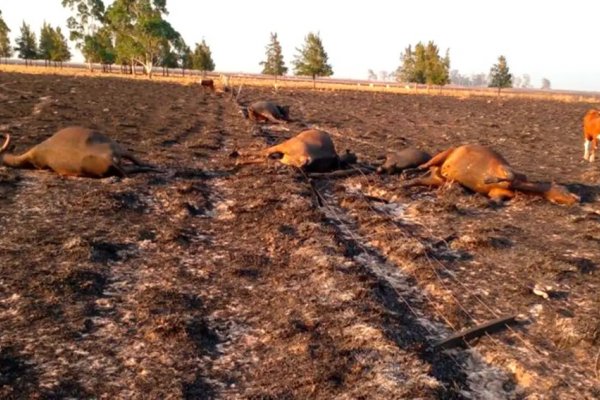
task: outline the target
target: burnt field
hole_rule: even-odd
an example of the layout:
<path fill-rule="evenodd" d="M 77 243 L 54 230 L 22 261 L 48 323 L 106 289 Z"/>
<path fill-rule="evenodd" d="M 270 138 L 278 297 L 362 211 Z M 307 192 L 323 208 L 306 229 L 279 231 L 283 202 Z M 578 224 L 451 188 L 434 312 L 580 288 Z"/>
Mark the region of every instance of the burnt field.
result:
<path fill-rule="evenodd" d="M 273 90 L 243 87 L 238 101 L 245 103 L 268 98 L 290 106 L 291 117 L 303 122 L 259 128 L 244 120 L 229 94 L 204 91 L 198 86 L 136 80 L 0 73 L 0 128 L 11 135 L 19 153 L 66 125 L 82 125 L 100 130 L 165 171 L 105 179 L 63 178 L 46 171 L 0 169 L 0 398 L 16 398 L 361 399 L 463 398 L 484 399 L 590 399 L 600 397 L 600 162 L 584 162 L 581 117 L 593 104 L 524 99 L 404 95 L 375 93 Z M 490 145 L 530 179 L 560 182 L 582 198 L 581 204 L 566 208 L 523 194 L 500 206 L 458 187 L 401 189 L 402 176 L 355 175 L 341 178 L 309 178 L 276 162 L 238 167 L 229 155 L 234 149 L 258 149 L 301 131 L 307 123 L 332 133 L 338 152 L 351 148 L 362 162 L 376 164 L 387 151 L 411 144 L 434 153 L 461 142 Z M 506 315 L 518 315 L 518 325 L 468 342 L 466 347 L 436 352 L 431 344 L 460 330 Z"/>

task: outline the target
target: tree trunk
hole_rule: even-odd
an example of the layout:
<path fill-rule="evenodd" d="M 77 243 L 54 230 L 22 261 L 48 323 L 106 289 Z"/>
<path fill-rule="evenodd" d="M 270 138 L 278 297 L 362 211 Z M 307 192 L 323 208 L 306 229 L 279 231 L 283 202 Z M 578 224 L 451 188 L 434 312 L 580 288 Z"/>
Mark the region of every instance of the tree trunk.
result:
<path fill-rule="evenodd" d="M 147 62 L 149 63 L 145 63 L 143 66 L 144 69 L 150 80 L 152 78 L 153 68 L 152 68 L 153 66 L 152 62 Z"/>
<path fill-rule="evenodd" d="M 313 74 L 313 89 L 316 89 L 316 76 L 317 75 Z"/>

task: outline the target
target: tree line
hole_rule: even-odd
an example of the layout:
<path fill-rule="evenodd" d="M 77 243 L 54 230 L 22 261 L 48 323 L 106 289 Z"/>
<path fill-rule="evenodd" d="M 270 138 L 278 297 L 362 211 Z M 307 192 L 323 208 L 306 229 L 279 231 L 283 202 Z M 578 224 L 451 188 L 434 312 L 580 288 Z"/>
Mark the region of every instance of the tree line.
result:
<path fill-rule="evenodd" d="M 214 71 L 215 65 L 210 48 L 204 39 L 199 43 L 195 43 L 193 52 L 178 32 L 167 20 L 167 0 L 114 0 L 107 8 L 102 0 L 61 0 L 62 6 L 73 12 L 67 21 L 70 39 L 81 52 L 91 70 L 93 64 L 101 64 L 103 69 L 110 69 L 114 65 L 120 66 L 124 72 L 135 73 L 135 66 L 141 66 L 146 74 L 152 76 L 154 66 L 163 67 L 163 73 L 168 74 L 168 68 L 193 69 L 203 71 Z M 439 48 L 432 40 L 425 44 L 420 42 L 413 46 L 409 45 L 400 55 L 400 65 L 394 73 L 380 72 L 381 79 L 393 79 L 402 82 L 441 86 L 451 83 L 467 86 L 484 86 L 495 87 L 499 89 L 510 87 L 529 87 L 529 76 L 515 77 L 510 73 L 505 56 L 499 56 L 498 63 L 491 67 L 489 75 L 477 74 L 469 78 L 461 75 L 455 70 L 450 71 L 450 54 L 448 48 L 442 57 Z M 49 63 L 61 63 L 71 59 L 67 41 L 59 27 L 55 28 L 44 22 L 38 39 L 28 24 L 23 21 L 15 47 L 11 47 L 8 34 L 10 30 L 4 21 L 0 10 L 0 58 L 12 57 L 14 50 L 19 58 L 26 60 L 42 59 Z M 309 32 L 291 63 L 295 75 L 311 76 L 314 81 L 317 77 L 334 75 L 319 33 Z M 287 74 L 288 68 L 285 63 L 277 33 L 271 33 L 264 60 L 259 63 L 263 73 L 276 77 Z M 543 78 L 542 89 L 550 89 L 550 81 Z M 377 79 L 377 75 L 369 69 L 369 79 Z"/>
<path fill-rule="evenodd" d="M 120 66 L 124 72 L 134 73 L 136 66 L 141 66 L 146 74 L 152 76 L 153 66 L 161 66 L 165 72 L 170 68 L 193 69 L 203 71 L 214 71 L 215 65 L 210 48 L 204 39 L 200 43 L 196 43 L 193 51 L 185 42 L 181 35 L 166 19 L 167 12 L 167 0 L 115 0 L 107 8 L 102 0 L 61 0 L 62 6 L 69 9 L 73 14 L 68 18 L 69 39 L 81 53 L 90 69 L 95 64 L 101 64 L 104 69 L 109 69 L 114 65 Z M 24 20 L 20 30 L 20 34 L 16 39 L 16 47 L 11 47 L 8 34 L 10 30 L 4 21 L 0 12 L 0 57 L 9 58 L 16 51 L 18 57 L 26 61 L 42 59 L 57 62 L 69 61 L 71 57 L 66 40 L 59 27 L 53 28 L 45 22 L 40 32 L 39 41 L 29 25 Z M 298 54 L 293 62 L 295 75 L 330 76 L 333 72 L 319 34 L 310 32 L 306 37 L 304 46 L 298 50 Z M 285 74 L 288 70 L 284 63 L 280 44 L 276 33 L 271 33 L 271 43 L 267 46 L 266 59 L 260 63 L 263 67 L 263 73 L 277 76 Z"/>

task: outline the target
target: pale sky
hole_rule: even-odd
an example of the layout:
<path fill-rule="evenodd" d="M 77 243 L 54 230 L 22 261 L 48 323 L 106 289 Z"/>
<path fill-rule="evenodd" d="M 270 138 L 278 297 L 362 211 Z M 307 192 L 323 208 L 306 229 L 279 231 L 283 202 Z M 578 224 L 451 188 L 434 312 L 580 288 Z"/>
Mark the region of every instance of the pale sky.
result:
<path fill-rule="evenodd" d="M 186 0 L 166 0 L 169 14 L 166 18 L 182 35 L 191 48 L 204 38 L 211 49 L 217 71 L 259 73 L 271 32 L 277 32 L 283 48 L 285 63 L 292 72 L 291 62 L 308 32 L 319 32 L 336 78 L 366 79 L 368 69 L 392 71 L 400 64 L 400 53 L 409 45 L 432 40 L 439 46 L 441 56 L 450 48 L 451 69 L 457 69 L 461 74 L 488 73 L 500 54 L 505 56 L 511 72 L 517 76 L 530 74 L 532 87 L 539 88 L 543 77 L 549 79 L 553 89 L 600 91 L 600 21 L 600 0 L 544 1 L 426 0 L 406 2 L 389 0 L 348 1 L 305 0 L 301 1 L 271 0 L 221 0 L 210 2 Z M 60 24 L 67 37 L 66 20 L 72 13 L 61 6 L 61 0 L 0 0 L 1 14 L 11 30 L 12 39 L 19 35 L 19 29 L 23 20 L 32 26 L 37 35 L 44 20 L 55 26 Z M 74 60 L 81 60 L 81 55 L 77 53 Z"/>

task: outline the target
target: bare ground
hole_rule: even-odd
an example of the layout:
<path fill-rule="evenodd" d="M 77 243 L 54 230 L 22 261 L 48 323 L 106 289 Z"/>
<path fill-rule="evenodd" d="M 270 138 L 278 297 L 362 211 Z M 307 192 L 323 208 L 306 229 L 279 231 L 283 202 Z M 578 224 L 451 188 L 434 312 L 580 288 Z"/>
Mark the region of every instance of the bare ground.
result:
<path fill-rule="evenodd" d="M 591 399 L 600 397 L 600 270 L 600 166 L 582 161 L 581 116 L 592 104 L 522 99 L 465 98 L 371 93 L 243 89 L 239 101 L 273 99 L 291 106 L 291 114 L 301 122 L 260 131 L 243 119 L 229 95 L 203 92 L 200 87 L 134 80 L 1 73 L 0 78 L 0 127 L 12 135 L 18 151 L 28 148 L 64 126 L 77 124 L 99 129 L 166 172 L 133 175 L 123 179 L 61 178 L 49 172 L 0 168 L 0 398 L 140 398 L 357 399 L 468 398 Z M 227 154 L 236 148 L 259 148 L 300 131 L 307 124 L 332 132 L 338 150 L 353 149 L 362 161 L 374 163 L 388 150 L 411 144 L 433 152 L 461 143 L 473 142 L 494 146 L 519 170 L 535 180 L 557 180 L 582 197 L 581 205 L 563 207 L 522 195 L 500 207 L 458 187 L 400 189 L 403 177 L 355 176 L 337 179 L 308 178 L 275 163 L 237 168 Z M 497 317 L 518 313 L 520 324 L 469 343 L 466 348 L 437 352 L 430 345 L 454 332 Z"/>

